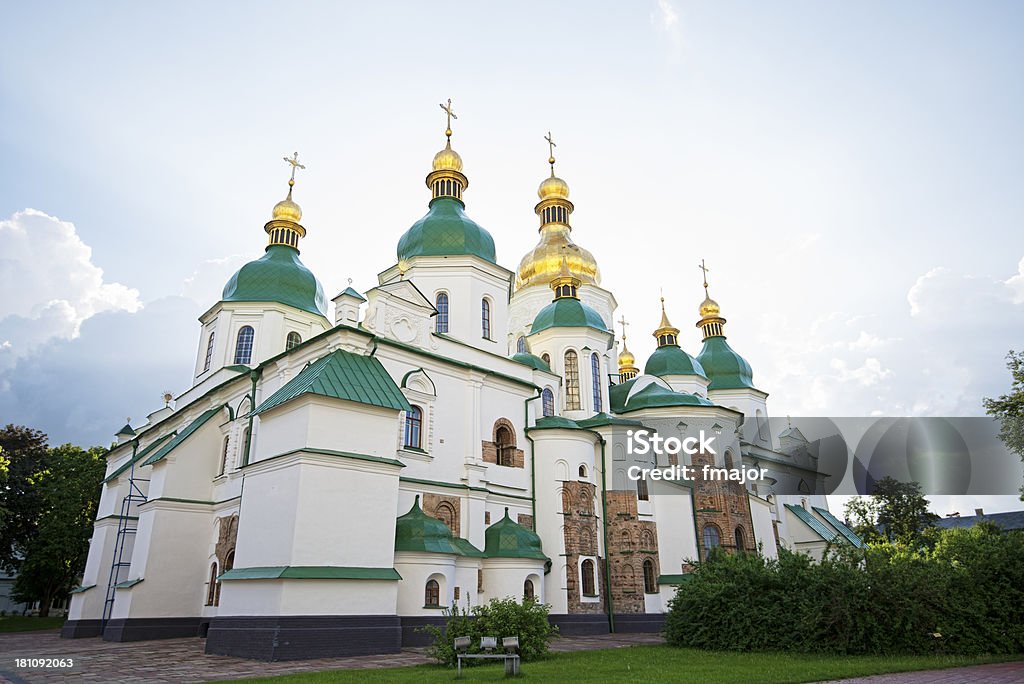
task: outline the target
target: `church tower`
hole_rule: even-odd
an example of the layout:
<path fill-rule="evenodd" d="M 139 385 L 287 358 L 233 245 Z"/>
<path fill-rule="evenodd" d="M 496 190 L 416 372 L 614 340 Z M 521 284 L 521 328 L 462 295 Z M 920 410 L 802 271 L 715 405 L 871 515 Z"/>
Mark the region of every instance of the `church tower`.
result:
<path fill-rule="evenodd" d="M 669 320 L 665 308 L 665 299 L 661 296 L 661 320 L 658 328 L 654 331 L 653 335 L 657 341 L 657 347 L 647 361 L 644 371 L 645 375 L 655 375 L 665 380 L 674 391 L 695 394 L 702 397 L 707 397 L 708 381 L 705 372 L 700 363 L 679 346 L 679 329 L 674 327 Z"/>
<path fill-rule="evenodd" d="M 299 241 L 306 236 L 306 228 L 301 224 L 302 210 L 293 199 L 296 170 L 305 168 L 295 155 L 283 159 L 292 167 L 287 196 L 273 207 L 271 218 L 263 227 L 269 239 L 263 257 L 246 264 L 230 278 L 223 290 L 221 300 L 200 317 L 202 328 L 195 369 L 195 385 L 202 383 L 222 368 L 230 366 L 253 366 L 325 331 L 330 327 L 323 288 L 315 276 L 299 259 Z"/>
<path fill-rule="evenodd" d="M 470 182 L 463 171 L 463 159 L 451 145 L 452 120 L 457 118 L 450 101 L 441 105 L 447 119 L 445 147 L 435 155 L 425 182 L 431 193 L 428 212 L 402 235 L 397 246 L 397 264 L 380 274 L 379 281 L 382 287 L 403 279 L 410 281 L 436 310 L 432 323 L 432 332 L 450 336 L 479 349 L 505 355 L 507 334 L 508 302 L 512 273 L 497 264 L 494 241 L 490 233 L 466 215 L 464 196 Z"/>
<path fill-rule="evenodd" d="M 554 140 L 549 132 L 545 139 L 548 143 L 550 175 L 540 183 L 537 193 L 540 201 L 533 208 L 540 222 L 538 245 L 523 257 L 518 268 L 510 308 L 509 333 L 509 353 L 521 352 L 532 321 L 549 300 L 548 285 L 561 273 L 563 259 L 570 273 L 585 286 L 580 295 L 584 303 L 596 310 L 609 329 L 617 303 L 611 293 L 600 287 L 600 271 L 593 255 L 572 239 L 571 216 L 575 208 L 569 197 L 570 193 L 568 184 L 555 174 Z"/>

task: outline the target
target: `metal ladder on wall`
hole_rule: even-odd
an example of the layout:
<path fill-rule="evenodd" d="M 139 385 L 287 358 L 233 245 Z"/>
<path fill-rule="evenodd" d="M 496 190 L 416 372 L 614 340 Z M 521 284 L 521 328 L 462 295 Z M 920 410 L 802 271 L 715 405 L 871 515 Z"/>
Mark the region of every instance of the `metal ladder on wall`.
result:
<path fill-rule="evenodd" d="M 122 581 L 121 573 L 131 566 L 130 556 L 125 560 L 125 544 L 129 535 L 134 535 L 137 531 L 137 520 L 130 517 L 132 506 L 136 506 L 147 501 L 146 495 L 139 487 L 137 483 L 149 482 L 149 479 L 137 479 L 134 474 L 135 464 L 132 463 L 129 475 L 129 487 L 128 494 L 122 499 L 114 550 L 101 621 L 101 633 L 111 616 L 116 594 L 116 585 Z"/>

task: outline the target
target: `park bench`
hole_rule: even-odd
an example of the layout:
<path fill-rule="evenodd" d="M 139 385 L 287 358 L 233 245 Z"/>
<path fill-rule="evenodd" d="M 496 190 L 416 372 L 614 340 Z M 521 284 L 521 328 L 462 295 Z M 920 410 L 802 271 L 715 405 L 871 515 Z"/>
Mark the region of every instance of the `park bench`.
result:
<path fill-rule="evenodd" d="M 481 653 L 468 653 L 471 642 L 470 637 L 459 637 L 454 640 L 454 645 L 457 655 L 457 677 L 461 677 L 461 664 L 463 659 L 500 659 L 504 660 L 506 676 L 515 676 L 519 674 L 520 657 L 518 653 L 519 645 L 519 640 L 517 636 L 501 638 L 501 647 L 504 652 L 497 652 L 497 637 L 481 637 L 480 642 Z"/>

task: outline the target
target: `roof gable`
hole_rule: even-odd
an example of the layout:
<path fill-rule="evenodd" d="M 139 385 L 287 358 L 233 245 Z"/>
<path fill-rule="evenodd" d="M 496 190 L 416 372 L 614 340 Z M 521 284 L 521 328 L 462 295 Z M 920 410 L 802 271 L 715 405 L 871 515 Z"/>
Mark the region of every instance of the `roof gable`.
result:
<path fill-rule="evenodd" d="M 206 411 L 195 420 L 175 435 L 174 438 L 146 460 L 143 465 L 152 465 L 162 460 L 181 444 L 197 431 L 226 406 L 220 405 Z"/>

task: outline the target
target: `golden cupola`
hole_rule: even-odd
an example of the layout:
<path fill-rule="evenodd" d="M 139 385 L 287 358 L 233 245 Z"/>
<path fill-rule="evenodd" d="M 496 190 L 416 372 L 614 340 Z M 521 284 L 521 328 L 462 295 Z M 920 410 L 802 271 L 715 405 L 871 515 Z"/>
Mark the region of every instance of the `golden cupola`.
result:
<path fill-rule="evenodd" d="M 274 206 L 271 219 L 265 224 L 264 229 L 268 234 L 269 246 L 280 245 L 291 247 L 297 250 L 299 240 L 306 235 L 306 230 L 300 223 L 302 216 L 302 209 L 292 198 L 293 189 L 295 184 L 295 174 L 298 169 L 305 169 L 305 165 L 299 164 L 297 151 L 292 158 L 284 157 L 284 161 L 292 166 L 291 176 L 288 182 L 288 192 L 286 198 Z"/>
<path fill-rule="evenodd" d="M 700 318 L 696 325 L 701 331 L 705 340 L 710 337 L 724 336 L 724 325 L 727 321 L 721 315 L 721 309 L 719 304 L 709 296 L 708 290 L 709 286 L 707 279 L 707 269 L 703 260 L 699 268 L 704 272 L 704 279 L 703 286 L 705 290 L 705 297 L 699 307 L 699 314 Z"/>
<path fill-rule="evenodd" d="M 635 357 L 628 349 L 626 342 L 626 327 L 627 323 L 623 316 L 619 321 L 622 326 L 622 350 L 618 357 L 618 366 L 620 378 L 620 382 L 625 382 L 634 378 L 639 374 L 639 369 L 635 364 Z"/>
<path fill-rule="evenodd" d="M 461 201 L 464 190 L 468 187 L 468 178 L 462 173 L 463 163 L 461 156 L 451 147 L 451 137 L 453 132 L 451 128 L 451 118 L 457 118 L 451 106 L 451 99 L 449 98 L 447 104 L 440 105 L 447 117 L 446 136 L 446 146 L 434 156 L 432 163 L 432 171 L 426 176 L 426 183 L 432 192 L 432 199 L 443 198 L 453 198 Z"/>
<path fill-rule="evenodd" d="M 663 296 L 660 298 L 661 308 L 661 320 L 658 328 L 654 331 L 653 335 L 657 340 L 658 347 L 673 346 L 678 346 L 678 335 L 680 330 L 672 325 L 667 316 L 665 309 L 665 300 Z"/>
<path fill-rule="evenodd" d="M 533 285 L 548 285 L 560 272 L 563 259 L 567 260 L 569 271 L 584 284 L 600 285 L 600 272 L 596 261 L 591 253 L 574 243 L 571 237 L 570 217 L 575 207 L 569 199 L 569 188 L 566 182 L 555 175 L 553 149 L 555 144 L 549 132 L 546 137 L 549 147 L 550 176 L 541 183 L 538 189 L 539 202 L 535 207 L 535 212 L 540 220 L 540 240 L 537 246 L 523 257 L 518 269 L 515 286 L 517 290 Z"/>

